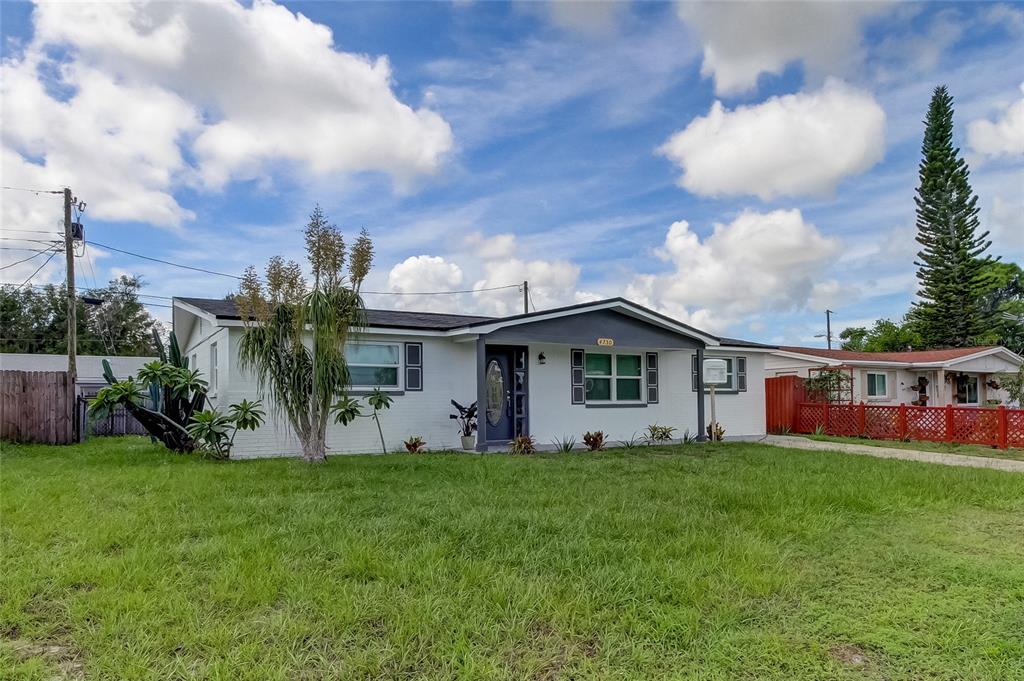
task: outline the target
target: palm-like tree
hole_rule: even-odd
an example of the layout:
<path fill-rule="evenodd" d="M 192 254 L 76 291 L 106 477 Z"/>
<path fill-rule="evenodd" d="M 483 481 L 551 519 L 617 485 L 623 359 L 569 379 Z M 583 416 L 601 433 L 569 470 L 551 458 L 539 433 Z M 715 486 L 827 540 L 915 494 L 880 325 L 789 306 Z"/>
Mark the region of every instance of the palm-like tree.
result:
<path fill-rule="evenodd" d="M 300 440 L 305 460 L 312 462 L 324 461 L 326 453 L 326 430 L 332 405 L 350 383 L 344 348 L 348 335 L 364 325 L 365 309 L 359 291 L 372 263 L 374 247 L 365 229 L 350 248 L 346 247 L 343 236 L 317 205 L 305 230 L 307 256 L 313 279 L 311 286 L 306 282 L 298 263 L 276 256 L 269 261 L 262 281 L 253 266 L 246 270 L 236 300 L 245 328 L 239 347 L 240 366 L 254 373 L 262 397 L 268 401 L 274 418 L 284 418 Z"/>

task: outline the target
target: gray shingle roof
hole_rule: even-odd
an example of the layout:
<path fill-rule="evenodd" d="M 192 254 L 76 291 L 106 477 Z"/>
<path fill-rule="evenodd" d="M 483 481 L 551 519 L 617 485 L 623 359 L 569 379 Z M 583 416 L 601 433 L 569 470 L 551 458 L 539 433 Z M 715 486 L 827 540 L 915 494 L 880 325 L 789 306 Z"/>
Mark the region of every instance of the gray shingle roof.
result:
<path fill-rule="evenodd" d="M 475 323 L 491 321 L 491 317 L 408 311 L 372 309 L 366 309 L 367 325 L 375 327 L 422 329 L 427 330 L 447 330 Z M 212 314 L 219 319 L 241 319 L 233 300 L 178 297 L 177 300 Z"/>
<path fill-rule="evenodd" d="M 367 325 L 373 327 L 419 329 L 443 331 L 506 319 L 526 319 L 536 316 L 558 311 L 566 311 L 586 307 L 594 303 L 582 303 L 552 310 L 544 310 L 502 318 L 468 315 L 376 309 L 366 309 Z M 175 300 L 191 305 L 222 319 L 241 319 L 233 300 L 220 299 L 188 298 L 180 297 Z M 720 337 L 719 341 L 725 346 L 760 348 L 775 348 L 773 346 L 737 339 Z M 646 308 L 630 303 L 656 316 L 680 325 L 676 320 Z M 629 302 L 619 298 L 611 299 Z"/>

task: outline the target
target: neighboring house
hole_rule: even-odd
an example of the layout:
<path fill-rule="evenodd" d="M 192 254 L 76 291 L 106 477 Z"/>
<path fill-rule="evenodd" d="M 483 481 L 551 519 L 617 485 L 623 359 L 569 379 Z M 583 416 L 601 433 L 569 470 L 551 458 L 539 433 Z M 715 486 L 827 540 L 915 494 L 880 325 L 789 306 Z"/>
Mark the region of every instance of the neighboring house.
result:
<path fill-rule="evenodd" d="M 516 435 L 531 435 L 541 447 L 564 435 L 579 439 L 586 430 L 602 430 L 613 441 L 642 435 L 650 423 L 675 427 L 677 436 L 704 431 L 708 399 L 699 400 L 703 383 L 696 369 L 701 356 L 727 358 L 731 385 L 716 390 L 717 417 L 729 437 L 756 437 L 764 434 L 764 358 L 773 347 L 710 335 L 621 298 L 502 318 L 386 310 L 367 310 L 367 327 L 351 339 L 346 351 L 353 382 L 351 395 L 364 395 L 378 385 L 395 396 L 392 408 L 381 416 L 388 450 L 400 449 L 404 438 L 422 436 L 430 448 L 458 448 L 460 440 L 449 400 L 481 405 L 476 449 L 483 451 L 504 447 Z M 238 344 L 245 329 L 232 300 L 174 298 L 173 327 L 184 353 L 209 382 L 210 403 L 221 409 L 243 398 L 255 399 L 259 393 L 253 377 L 238 366 Z M 300 446 L 285 424 L 271 420 L 257 431 L 238 433 L 233 456 L 244 457 L 298 454 Z M 374 452 L 379 446 L 376 428 L 369 418 L 347 426 L 332 424 L 327 432 L 329 452 Z"/>
<path fill-rule="evenodd" d="M 853 378 L 853 400 L 885 405 L 922 404 L 928 406 L 1005 404 L 1008 398 L 1005 392 L 997 387 L 999 374 L 1016 372 L 1024 360 L 1008 349 L 1000 346 L 897 352 L 875 353 L 800 347 L 781 346 L 769 355 L 766 361 L 767 377 L 788 375 L 811 376 L 823 367 L 842 368 L 850 372 Z"/>
<path fill-rule="evenodd" d="M 91 397 L 107 383 L 103 377 L 102 360 L 108 359 L 115 377 L 121 379 L 135 375 L 144 364 L 160 358 L 156 357 L 105 356 L 77 355 L 76 360 L 77 386 L 79 396 Z M 0 353 L 0 370 L 62 372 L 68 370 L 68 355 L 48 354 Z"/>

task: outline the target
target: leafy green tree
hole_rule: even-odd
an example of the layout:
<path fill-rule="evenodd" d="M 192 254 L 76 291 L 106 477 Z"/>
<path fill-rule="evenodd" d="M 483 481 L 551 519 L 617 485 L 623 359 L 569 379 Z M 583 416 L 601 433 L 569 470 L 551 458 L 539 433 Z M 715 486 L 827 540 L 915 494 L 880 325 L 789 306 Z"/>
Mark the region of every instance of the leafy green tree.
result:
<path fill-rule="evenodd" d="M 153 318 L 138 300 L 143 283 L 139 277 L 122 276 L 110 281 L 107 287 L 84 290 L 76 300 L 77 350 L 79 354 L 151 356 L 156 354 L 152 331 L 163 331 L 159 322 Z M 64 354 L 67 350 L 67 327 L 66 288 L 61 284 L 17 289 L 12 286 L 0 287 L 0 351 L 39 354 Z M 86 305 L 82 297 L 102 300 L 102 305 Z"/>
<path fill-rule="evenodd" d="M 993 326 L 990 332 L 982 341 L 988 344 L 1000 344 L 1020 354 L 1024 354 L 1024 271 L 1017 263 L 991 262 L 986 267 L 989 283 L 988 287 L 982 298 L 982 310 L 993 319 Z"/>
<path fill-rule="evenodd" d="M 839 334 L 842 342 L 841 349 L 868 352 L 899 352 L 923 348 L 923 343 L 920 335 L 913 324 L 905 321 L 900 323 L 885 319 L 880 319 L 869 329 L 862 327 L 853 327 L 845 329 Z"/>
<path fill-rule="evenodd" d="M 841 342 L 841 349 L 849 351 L 865 351 L 865 346 L 869 330 L 865 327 L 849 327 L 841 331 L 839 335 Z"/>
<path fill-rule="evenodd" d="M 139 276 L 121 276 L 110 281 L 106 288 L 86 293 L 104 301 L 100 306 L 88 306 L 87 326 L 92 337 L 103 339 L 110 347 L 109 354 L 118 355 L 145 356 L 154 355 L 156 351 L 153 340 L 153 330 L 161 331 L 162 327 L 149 313 L 140 301 L 138 295 L 143 285 Z"/>
<path fill-rule="evenodd" d="M 918 301 L 914 302 L 910 316 L 924 344 L 930 347 L 965 347 L 975 345 L 992 327 L 991 319 L 983 310 L 982 300 L 988 281 L 985 268 L 992 258 L 984 255 L 991 243 L 987 231 L 979 234 L 978 199 L 970 185 L 968 167 L 953 144 L 953 99 L 945 86 L 939 86 L 934 91 L 926 118 L 916 202 L 917 241 L 922 246 L 917 255 Z"/>
<path fill-rule="evenodd" d="M 365 230 L 348 249 L 342 235 L 317 205 L 305 230 L 306 253 L 313 279 L 311 285 L 304 280 L 299 263 L 276 256 L 268 262 L 263 280 L 251 266 L 246 271 L 235 299 L 245 326 L 239 345 L 240 366 L 254 373 L 262 396 L 267 398 L 274 417 L 285 417 L 302 445 L 304 460 L 321 463 L 326 457 L 326 430 L 333 403 L 343 395 L 351 381 L 343 349 L 349 333 L 365 325 L 365 309 L 359 290 L 372 264 L 373 246 Z"/>

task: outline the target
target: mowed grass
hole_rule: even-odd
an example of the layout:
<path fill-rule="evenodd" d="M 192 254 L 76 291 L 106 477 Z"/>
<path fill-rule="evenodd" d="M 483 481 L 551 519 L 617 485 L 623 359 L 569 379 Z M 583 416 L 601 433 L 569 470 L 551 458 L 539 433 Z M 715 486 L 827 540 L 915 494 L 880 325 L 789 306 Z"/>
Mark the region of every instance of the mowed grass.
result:
<path fill-rule="evenodd" d="M 1001 449 L 984 445 L 955 443 L 951 442 L 937 442 L 917 440 L 908 441 L 894 440 L 878 440 L 867 438 L 808 434 L 800 436 L 819 441 L 845 443 L 935 452 L 1017 460 L 1024 461 L 1024 449 L 1014 448 Z"/>
<path fill-rule="evenodd" d="M 0 678 L 219 679 L 556 679 L 1024 679 L 1024 475 L 738 443 L 529 457 L 453 454 L 336 457 L 318 468 L 293 460 L 212 463 L 166 453 L 142 439 L 98 439 L 70 448 L 4 445 L 0 460 L 3 568 L 0 574 Z"/>

